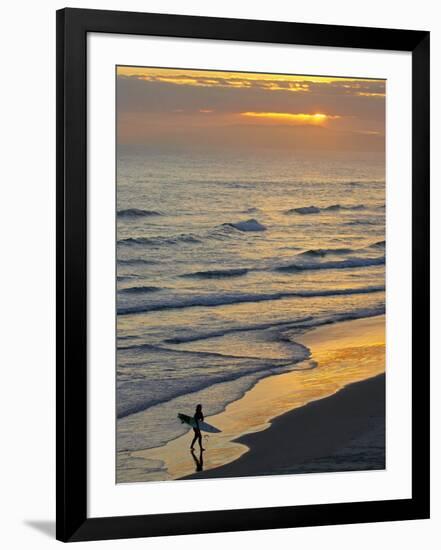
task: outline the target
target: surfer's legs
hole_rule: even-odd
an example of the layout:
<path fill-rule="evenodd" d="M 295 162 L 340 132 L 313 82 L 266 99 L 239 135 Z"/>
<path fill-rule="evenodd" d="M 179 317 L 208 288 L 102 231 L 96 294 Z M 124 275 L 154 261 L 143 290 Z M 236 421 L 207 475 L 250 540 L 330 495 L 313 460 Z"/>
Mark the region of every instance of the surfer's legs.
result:
<path fill-rule="evenodd" d="M 198 432 L 195 428 L 194 431 L 195 434 L 191 444 L 190 449 L 194 450 L 194 445 L 196 441 L 200 436 L 200 432 Z"/>
<path fill-rule="evenodd" d="M 202 446 L 202 436 L 200 430 L 197 435 L 197 437 L 201 451 L 205 450 Z"/>
<path fill-rule="evenodd" d="M 193 429 L 195 434 L 191 444 L 190 449 L 194 449 L 194 444 L 195 444 L 197 440 L 199 444 L 201 450 L 205 450 L 202 446 L 202 436 L 200 430 Z"/>

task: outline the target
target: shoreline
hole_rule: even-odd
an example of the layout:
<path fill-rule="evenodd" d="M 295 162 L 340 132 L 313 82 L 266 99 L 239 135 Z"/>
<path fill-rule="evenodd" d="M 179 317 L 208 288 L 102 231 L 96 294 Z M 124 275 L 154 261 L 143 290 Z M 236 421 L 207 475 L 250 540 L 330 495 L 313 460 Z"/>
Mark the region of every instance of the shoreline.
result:
<path fill-rule="evenodd" d="M 307 363 L 316 362 L 317 368 L 291 371 L 263 378 L 238 400 L 230 403 L 222 413 L 206 418 L 209 422 L 220 428 L 223 433 L 203 439 L 207 450 L 202 457 L 202 465 L 199 451 L 191 455 L 188 447 L 192 436 L 189 432 L 159 448 L 131 452 L 131 458 L 140 463 L 135 477 L 121 482 L 152 481 L 242 475 L 257 475 L 252 473 L 235 474 L 237 466 L 254 454 L 253 446 L 258 445 L 256 441 L 267 441 L 262 447 L 273 448 L 269 434 L 274 434 L 274 426 L 280 419 L 293 412 L 305 409 L 309 406 L 341 393 L 349 386 L 374 378 L 384 372 L 384 315 L 320 326 L 301 334 L 288 334 L 293 340 L 306 346 L 311 350 L 311 356 Z M 375 402 L 381 389 L 377 388 Z M 339 434 L 335 433 L 336 441 Z M 220 473 L 227 471 L 234 473 Z"/>

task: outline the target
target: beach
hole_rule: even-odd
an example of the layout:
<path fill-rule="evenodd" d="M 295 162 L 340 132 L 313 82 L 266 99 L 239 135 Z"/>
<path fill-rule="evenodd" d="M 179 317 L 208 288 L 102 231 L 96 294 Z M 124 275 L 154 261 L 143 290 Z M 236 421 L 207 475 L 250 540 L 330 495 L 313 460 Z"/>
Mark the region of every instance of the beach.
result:
<path fill-rule="evenodd" d="M 384 373 L 385 253 L 384 155 L 364 152 L 356 155 L 302 155 L 268 152 L 257 155 L 229 151 L 160 153 L 127 145 L 118 148 L 117 223 L 116 483 L 167 481 L 185 477 L 200 469 L 199 475 L 234 462 L 251 451 L 241 438 L 246 434 L 266 431 L 274 419 L 317 400 L 327 398 L 349 385 Z M 206 451 L 202 458 L 189 452 L 189 426 L 177 419 L 178 413 L 192 416 L 198 403 L 202 404 L 204 417 L 223 432 L 203 435 Z"/>
<path fill-rule="evenodd" d="M 329 324 L 290 337 L 310 350 L 310 356 L 302 369 L 263 378 L 238 400 L 230 404 L 220 413 L 205 419 L 223 431 L 204 438 L 205 453 L 196 449 L 192 454 L 189 449 L 192 433 L 186 433 L 161 447 L 136 451 L 130 454 L 130 471 L 134 480 L 184 479 L 337 471 L 383 469 L 385 465 L 385 317 L 382 315 Z"/>
<path fill-rule="evenodd" d="M 250 450 L 232 463 L 205 472 L 189 475 L 187 479 L 202 477 L 207 478 L 220 478 L 264 475 L 335 472 L 358 470 L 376 470 L 385 468 L 385 374 L 350 385 L 333 396 L 316 401 L 298 409 L 293 410 L 274 420 L 267 431 L 241 436 L 237 441 L 247 446 Z"/>

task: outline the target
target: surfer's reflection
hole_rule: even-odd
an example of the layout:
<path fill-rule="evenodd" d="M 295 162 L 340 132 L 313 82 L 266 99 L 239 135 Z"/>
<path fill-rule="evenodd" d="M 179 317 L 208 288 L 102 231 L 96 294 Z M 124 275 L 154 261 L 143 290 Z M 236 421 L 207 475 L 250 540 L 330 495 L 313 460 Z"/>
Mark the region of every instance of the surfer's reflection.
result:
<path fill-rule="evenodd" d="M 203 450 L 201 449 L 199 453 L 199 458 L 197 457 L 195 452 L 194 449 L 191 449 L 191 454 L 194 460 L 196 468 L 196 472 L 204 471 L 203 470 Z"/>

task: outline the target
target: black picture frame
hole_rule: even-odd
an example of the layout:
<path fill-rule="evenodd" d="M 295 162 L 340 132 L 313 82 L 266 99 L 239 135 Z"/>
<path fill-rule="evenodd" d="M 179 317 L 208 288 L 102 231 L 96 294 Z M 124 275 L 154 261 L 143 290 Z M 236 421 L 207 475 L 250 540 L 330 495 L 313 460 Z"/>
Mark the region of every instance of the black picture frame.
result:
<path fill-rule="evenodd" d="M 310 526 L 429 518 L 429 32 L 310 24 L 78 9 L 68 8 L 57 12 L 57 333 L 57 473 L 56 538 L 62 541 L 77 541 Z M 87 150 L 86 37 L 91 32 L 207 39 L 403 51 L 412 53 L 412 344 L 412 495 L 410 499 L 183 513 L 93 518 L 87 518 L 87 214 Z"/>

